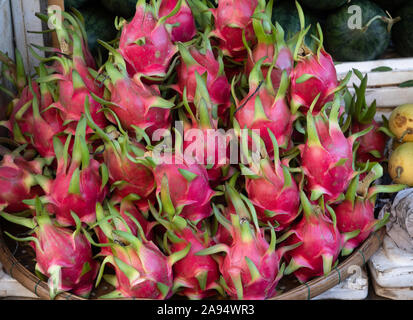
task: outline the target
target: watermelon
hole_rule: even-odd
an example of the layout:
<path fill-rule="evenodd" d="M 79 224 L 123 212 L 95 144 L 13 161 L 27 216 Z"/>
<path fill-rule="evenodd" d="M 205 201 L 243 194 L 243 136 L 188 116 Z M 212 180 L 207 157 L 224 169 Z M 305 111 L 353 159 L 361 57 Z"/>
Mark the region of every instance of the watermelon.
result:
<path fill-rule="evenodd" d="M 378 4 L 385 10 L 394 11 L 392 10 L 398 9 L 408 2 L 408 0 L 390 0 L 392 1 L 386 0 L 374 0 L 374 2 L 376 2 Z"/>
<path fill-rule="evenodd" d="M 409 3 L 404 6 L 398 11 L 396 16 L 401 18 L 401 21 L 395 24 L 392 31 L 392 38 L 395 44 L 398 53 L 403 56 L 409 57 L 413 57 L 413 7 L 413 3 Z"/>
<path fill-rule="evenodd" d="M 101 0 L 102 5 L 109 11 L 115 15 L 120 16 L 126 19 L 128 19 L 134 16 L 136 9 L 137 0 Z"/>
<path fill-rule="evenodd" d="M 274 24 L 278 22 L 284 30 L 285 36 L 286 41 L 294 37 L 300 30 L 300 23 L 297 8 L 294 1 L 288 0 L 282 1 L 275 1 L 272 13 L 272 21 Z M 317 26 L 317 22 L 319 21 L 319 17 L 315 13 L 310 10 L 304 10 L 305 17 L 306 27 L 311 24 L 311 27 L 305 39 L 305 43 L 310 49 L 315 50 L 317 47 L 317 43 L 315 39 L 311 35 L 318 37 Z"/>
<path fill-rule="evenodd" d="M 110 41 L 116 38 L 118 32 L 115 27 L 114 23 L 115 19 L 114 15 L 101 8 L 94 6 L 88 6 L 80 9 L 80 11 L 84 18 L 85 24 L 85 28 L 87 33 L 88 39 L 88 43 L 89 47 L 93 54 L 97 54 L 97 50 L 100 45 L 96 40 Z"/>
<path fill-rule="evenodd" d="M 84 6 L 89 2 L 92 2 L 89 0 L 65 0 L 65 8 L 68 9 L 72 8 L 73 7 L 77 9 L 79 9 Z"/>
<path fill-rule="evenodd" d="M 345 4 L 349 0 L 300 0 L 300 3 L 309 8 L 315 10 L 333 10 L 338 8 Z"/>
<path fill-rule="evenodd" d="M 390 44 L 391 34 L 388 30 L 388 26 L 389 22 L 381 19 L 388 19 L 386 12 L 373 2 L 366 0 L 354 0 L 329 15 L 324 26 L 325 46 L 326 50 L 338 61 L 359 61 L 374 60 L 383 54 Z M 362 19 L 357 20 L 357 15 L 353 12 L 349 13 L 349 6 L 359 6 Z M 361 21 L 361 25 L 357 26 L 357 21 Z M 349 28 L 349 23 L 353 27 Z"/>

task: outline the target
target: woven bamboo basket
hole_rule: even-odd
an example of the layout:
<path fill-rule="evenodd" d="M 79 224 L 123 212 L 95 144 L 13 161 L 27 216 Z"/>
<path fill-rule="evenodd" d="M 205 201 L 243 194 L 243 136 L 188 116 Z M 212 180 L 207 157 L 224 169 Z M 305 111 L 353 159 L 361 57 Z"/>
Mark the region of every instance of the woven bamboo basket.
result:
<path fill-rule="evenodd" d="M 296 281 L 293 276 L 284 278 L 280 283 L 279 287 L 284 287 L 284 290 L 270 300 L 302 300 L 311 299 L 335 286 L 348 277 L 352 275 L 353 266 L 358 266 L 362 267 L 379 248 L 383 240 L 385 232 L 384 227 L 382 229 L 374 233 L 356 250 L 348 257 L 344 260 L 326 276 L 316 278 L 305 284 L 301 284 Z M 17 231 L 16 227 L 11 225 L 4 221 L 0 221 L 0 260 L 6 272 L 41 299 L 50 300 L 48 283 L 43 281 L 36 276 L 34 272 L 34 251 L 27 245 L 23 246 L 3 235 L 2 229 L 7 229 L 9 232 L 11 228 Z M 102 295 L 111 291 L 110 285 L 104 282 L 100 286 L 93 291 L 90 298 L 95 299 Z M 55 299 L 60 300 L 87 300 L 66 292 L 58 295 Z"/>

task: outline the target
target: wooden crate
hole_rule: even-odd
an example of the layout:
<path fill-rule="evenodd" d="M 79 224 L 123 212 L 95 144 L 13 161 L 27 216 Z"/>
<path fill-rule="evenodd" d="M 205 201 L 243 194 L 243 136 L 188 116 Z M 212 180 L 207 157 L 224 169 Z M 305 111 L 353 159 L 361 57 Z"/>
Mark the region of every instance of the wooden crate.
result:
<path fill-rule="evenodd" d="M 377 109 L 376 120 L 381 121 L 381 115 L 388 117 L 394 108 L 402 104 L 413 103 L 413 87 L 400 88 L 399 85 L 408 81 L 413 81 L 413 58 L 396 58 L 390 59 L 361 62 L 350 62 L 337 64 L 336 67 L 339 78 L 344 78 L 348 71 L 352 70 L 353 68 L 357 69 L 362 73 L 368 75 L 368 86 L 366 93 L 367 103 L 371 103 L 376 99 L 377 105 Z M 359 85 L 360 80 L 353 74 L 348 86 L 352 92 L 353 83 Z M 380 67 L 387 67 L 393 69 L 390 71 L 380 72 L 371 71 Z"/>

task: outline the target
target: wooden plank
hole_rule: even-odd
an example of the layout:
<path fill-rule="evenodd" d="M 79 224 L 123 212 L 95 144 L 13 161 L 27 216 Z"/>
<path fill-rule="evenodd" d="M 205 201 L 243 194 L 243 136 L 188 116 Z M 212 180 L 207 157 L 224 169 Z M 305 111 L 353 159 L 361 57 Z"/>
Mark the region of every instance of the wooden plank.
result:
<path fill-rule="evenodd" d="M 0 28 L 2 35 L 2 39 L 0 42 L 0 49 L 3 53 L 7 53 L 10 58 L 14 59 L 14 49 L 13 38 L 12 21 L 12 17 L 10 4 L 10 0 L 0 0 Z"/>
<path fill-rule="evenodd" d="M 368 73 L 368 84 L 367 82 L 368 87 L 384 87 L 393 86 L 397 87 L 398 85 L 402 83 L 413 79 L 413 71 L 390 71 L 388 72 L 372 72 Z M 354 74 L 350 79 L 349 84 L 352 88 L 353 83 L 359 86 L 360 82 L 358 77 Z M 340 75 L 338 79 L 343 79 L 345 75 Z M 363 73 L 364 76 L 367 73 Z"/>
<path fill-rule="evenodd" d="M 3 272 L 1 262 L 0 264 L 0 298 L 9 297 L 21 297 L 34 299 L 38 298 L 36 295 L 26 288 L 16 280 L 7 274 Z"/>
<path fill-rule="evenodd" d="M 369 104 L 376 100 L 378 109 L 378 113 L 377 117 L 381 119 L 381 114 L 389 115 L 392 109 L 402 104 L 413 103 L 413 88 L 401 88 L 398 86 L 402 83 L 413 79 L 413 58 L 399 58 L 395 59 L 389 59 L 372 61 L 358 62 L 348 62 L 335 65 L 339 79 L 343 79 L 348 72 L 354 68 L 358 70 L 364 75 L 368 74 L 368 80 L 366 94 L 367 103 Z M 353 84 L 359 85 L 360 81 L 354 73 L 348 84 L 349 89 L 353 94 Z M 391 71 L 379 72 L 372 72 L 371 70 L 380 67 L 388 67 L 392 69 Z"/>
<path fill-rule="evenodd" d="M 346 74 L 350 70 L 354 68 L 357 69 L 363 73 L 368 73 L 372 70 L 376 68 L 385 66 L 392 68 L 392 71 L 413 71 L 413 58 L 399 58 L 395 59 L 390 59 L 369 61 L 359 62 L 348 62 L 337 64 L 336 67 L 337 72 L 339 75 Z"/>
<path fill-rule="evenodd" d="M 0 29 L 2 33 L 2 39 L 0 42 L 0 51 L 7 54 L 10 58 L 14 59 L 14 44 L 13 39 L 12 18 L 11 9 L 9 0 L 0 0 Z M 0 91 L 0 120 L 5 119 L 5 113 L 6 109 L 4 106 L 8 103 L 9 98 L 4 95 Z M 8 86 L 3 81 L 0 76 L 0 84 L 4 86 L 4 85 Z M 4 134 L 5 129 L 0 129 L 0 135 Z M 8 88 L 11 89 L 11 87 Z"/>
<path fill-rule="evenodd" d="M 29 47 L 33 43 L 44 47 L 44 41 L 43 34 L 28 33 L 28 31 L 43 31 L 41 20 L 36 17 L 34 13 L 41 12 L 41 7 L 40 0 L 33 0 L 29 1 L 23 0 L 11 0 L 11 5 L 13 16 L 14 35 L 17 49 L 21 52 L 26 69 L 27 70 L 33 71 L 34 67 L 38 65 L 37 59 L 30 54 Z M 43 56 L 45 55 L 41 52 L 37 52 Z"/>
<path fill-rule="evenodd" d="M 64 0 L 48 0 L 48 5 L 51 6 L 59 6 L 63 12 L 64 8 L 65 10 L 64 4 Z M 56 33 L 52 33 L 52 43 L 53 47 L 58 48 L 60 47 L 59 42 L 57 38 Z"/>

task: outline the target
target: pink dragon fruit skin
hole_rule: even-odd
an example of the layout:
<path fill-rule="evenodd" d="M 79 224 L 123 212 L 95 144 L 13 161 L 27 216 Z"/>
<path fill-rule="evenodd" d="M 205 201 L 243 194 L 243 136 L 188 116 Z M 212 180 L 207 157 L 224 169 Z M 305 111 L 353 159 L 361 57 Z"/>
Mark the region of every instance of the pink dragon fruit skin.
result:
<path fill-rule="evenodd" d="M 137 208 L 133 202 L 133 197 L 127 197 L 120 200 L 116 198 L 107 201 L 104 209 L 100 203 L 97 203 L 96 208 L 96 219 L 99 225 L 94 228 L 95 234 L 97 235 L 99 246 L 101 247 L 100 256 L 108 256 L 113 254 L 110 246 L 105 245 L 109 244 L 112 236 L 112 232 L 115 230 L 127 232 L 134 236 L 138 236 L 142 232 L 144 238 L 152 241 L 154 237 L 153 229 L 157 223 L 148 221 L 141 211 Z M 109 215 L 113 216 L 109 219 L 108 219 Z"/>
<path fill-rule="evenodd" d="M 286 275 L 294 273 L 298 280 L 304 283 L 311 279 L 311 278 L 327 274 L 331 271 L 332 266 L 339 256 L 344 240 L 343 236 L 339 231 L 331 219 L 323 212 L 324 208 L 312 205 L 305 195 L 301 190 L 301 202 L 304 212 L 304 217 L 285 234 L 289 236 L 282 246 L 289 246 L 302 241 L 302 245 L 285 253 L 285 257 L 289 264 L 284 273 Z"/>
<path fill-rule="evenodd" d="M 300 200 L 298 187 L 287 167 L 281 163 L 279 159 L 278 146 L 275 137 L 271 133 L 274 144 L 274 161 L 269 158 L 263 159 L 256 165 L 252 164 L 250 170 L 254 173 L 254 177 L 250 178 L 247 174 L 245 186 L 249 198 L 256 208 L 259 220 L 265 223 L 270 222 L 273 224 L 278 223 L 274 230 L 279 231 L 286 229 L 299 215 Z"/>
<path fill-rule="evenodd" d="M 101 189 L 102 180 L 99 174 L 99 170 L 100 164 L 92 158 L 88 168 L 82 170 L 79 177 L 79 193 L 76 194 L 70 193 L 69 189 L 72 178 L 78 168 L 76 165 L 72 165 L 67 172 L 60 168 L 58 168 L 56 179 L 53 182 L 50 189 L 50 200 L 53 205 L 53 210 L 59 223 L 63 225 L 73 225 L 73 220 L 70 215 L 70 211 L 77 213 L 82 221 L 86 223 L 90 223 L 95 221 L 95 206 L 96 202 L 102 202 L 106 194 L 106 189 L 102 190 Z"/>
<path fill-rule="evenodd" d="M 134 127 L 144 130 L 150 136 L 158 129 L 164 130 L 170 128 L 170 110 L 174 105 L 173 103 L 160 97 L 160 91 L 155 85 L 151 86 L 145 85 L 138 76 L 133 79 L 128 76 L 125 62 L 121 56 L 109 46 L 105 46 L 115 55 L 116 59 L 117 68 L 109 61 L 105 64 L 107 72 L 111 80 L 110 90 L 111 94 L 110 102 L 94 97 L 99 102 L 106 105 L 115 113 L 123 128 L 131 132 L 135 131 Z M 113 116 L 109 116 L 109 120 L 114 123 L 117 123 Z"/>
<path fill-rule="evenodd" d="M 285 95 L 289 85 L 288 77 L 285 71 L 283 73 L 280 86 L 277 93 L 275 93 L 269 75 L 265 81 L 262 75 L 261 66 L 264 59 L 263 57 L 254 67 L 249 76 L 249 83 L 250 93 L 241 102 L 237 102 L 238 110 L 235 115 L 235 117 L 241 129 L 245 127 L 252 129 L 260 130 L 260 136 L 263 141 L 268 152 L 272 152 L 273 148 L 273 144 L 269 134 L 268 128 L 274 134 L 279 144 L 280 148 L 286 149 L 290 141 L 293 130 L 293 122 L 294 118 L 291 113 L 286 100 Z M 250 98 L 258 88 L 260 83 L 263 84 L 254 98 Z"/>
<path fill-rule="evenodd" d="M 86 119 L 82 117 L 76 132 L 72 158 L 68 166 L 67 159 L 68 155 L 66 150 L 60 145 L 60 141 L 56 137 L 54 142 L 57 160 L 57 165 L 56 178 L 45 185 L 45 190 L 50 204 L 49 208 L 56 216 L 57 221 L 64 226 L 73 226 L 75 221 L 71 215 L 71 211 L 77 214 L 82 222 L 87 223 L 93 223 L 96 218 L 96 203 L 103 201 L 108 190 L 101 176 L 100 171 L 102 167 L 99 162 L 90 157 L 85 140 L 86 130 Z M 71 140 L 69 135 L 68 141 Z"/>
<path fill-rule="evenodd" d="M 177 154 L 175 154 L 170 157 L 171 162 L 158 164 L 154 171 L 155 179 L 157 186 L 156 192 L 162 200 L 163 208 L 164 212 L 170 215 L 178 214 L 183 218 L 187 219 L 195 224 L 199 223 L 200 221 L 209 217 L 212 213 L 210 202 L 215 193 L 211 188 L 208 181 L 208 175 L 206 169 L 201 165 L 197 164 L 195 158 L 188 163 L 189 156 L 187 159 Z"/>
<path fill-rule="evenodd" d="M 112 253 L 105 258 L 102 264 L 97 283 L 99 283 L 102 275 L 105 264 L 109 263 L 115 270 L 117 276 L 104 278 L 114 286 L 117 290 L 99 298 L 106 299 L 124 297 L 130 298 L 167 299 L 172 295 L 173 276 L 172 267 L 175 263 L 187 255 L 189 250 L 189 246 L 182 251 L 173 254 L 167 257 L 160 250 L 154 243 L 145 239 L 140 239 L 127 232 L 119 231 L 114 231 L 113 233 L 130 244 L 121 245 L 114 243 L 111 245 Z"/>
<path fill-rule="evenodd" d="M 41 164 L 39 161 L 35 160 L 29 162 L 20 157 L 16 157 L 10 154 L 6 154 L 3 158 L 0 164 L 0 178 L 1 182 L 0 189 L 1 187 L 0 198 L 0 209 L 9 212 L 19 212 L 29 208 L 29 207 L 22 203 L 23 200 L 30 199 L 36 195 L 34 188 L 37 183 L 34 177 L 34 175 L 42 173 Z"/>
<path fill-rule="evenodd" d="M 119 205 L 119 203 L 114 202 L 115 209 L 119 211 L 120 216 L 124 219 L 133 235 L 138 235 L 138 229 L 137 225 L 130 216 L 132 216 L 139 224 L 141 226 L 147 240 L 153 240 L 153 228 L 156 224 L 156 223 L 148 221 L 144 216 L 138 209 L 131 200 L 128 200 L 128 198 L 124 198 Z M 128 231 L 123 224 L 117 229 L 123 231 Z"/>
<path fill-rule="evenodd" d="M 190 115 L 191 122 L 181 112 L 180 117 L 184 124 L 183 132 L 184 138 L 182 143 L 184 155 L 189 154 L 197 160 L 197 163 L 203 165 L 207 169 L 208 177 L 212 185 L 216 185 L 228 177 L 230 167 L 229 154 L 229 143 L 231 137 L 222 130 L 218 130 L 218 116 L 213 116 L 215 107 L 207 90 L 207 82 L 197 73 L 195 74 L 197 83 L 196 96 L 194 103 L 195 113 L 191 111 L 189 105 L 187 105 L 187 110 Z"/>
<path fill-rule="evenodd" d="M 339 204 L 333 207 L 336 215 L 337 222 L 337 226 L 341 233 L 349 233 L 359 229 L 361 231 L 357 236 L 346 241 L 343 246 L 342 255 L 348 255 L 369 237 L 372 232 L 376 231 L 386 224 L 388 220 L 389 214 L 386 214 L 381 220 L 376 220 L 374 215 L 376 198 L 377 193 L 390 193 L 397 192 L 405 188 L 405 185 L 392 185 L 384 186 L 378 185 L 370 187 L 371 183 L 379 178 L 383 175 L 383 169 L 379 164 L 375 164 L 365 178 L 361 182 L 358 175 L 353 179 L 347 191 L 345 200 Z"/>
<path fill-rule="evenodd" d="M 246 74 L 249 75 L 258 61 L 264 57 L 262 68 L 263 75 L 265 79 L 271 68 L 271 80 L 274 88 L 278 88 L 280 85 L 283 70 L 285 70 L 289 76 L 294 67 L 294 60 L 292 51 L 286 44 L 284 38 L 284 32 L 281 26 L 277 23 L 275 28 L 271 22 L 271 18 L 273 6 L 273 1 L 268 2 L 267 6 L 265 6 L 265 1 L 260 0 L 255 12 L 261 14 L 263 20 L 253 19 L 253 26 L 257 41 L 256 45 L 251 49 L 249 49 L 248 59 L 245 65 Z M 265 22 L 267 27 L 273 28 L 270 33 L 264 26 Z"/>
<path fill-rule="evenodd" d="M 284 253 L 275 249 L 275 231 L 271 228 L 271 244 L 266 241 L 262 230 L 259 228 L 256 219 L 252 227 L 248 219 L 235 214 L 231 214 L 231 220 L 232 224 L 227 221 L 228 226 L 225 226 L 230 230 L 233 240 L 230 246 L 223 244 L 218 244 L 212 247 L 200 251 L 196 255 L 204 255 L 215 254 L 221 252 L 225 252 L 225 256 L 220 255 L 215 257 L 219 263 L 220 271 L 222 275 L 223 287 L 227 294 L 233 299 L 246 300 L 260 300 L 270 298 L 276 295 L 276 287 L 283 273 L 279 267 L 281 258 Z"/>
<path fill-rule="evenodd" d="M 303 113 L 307 113 L 317 95 L 321 94 L 316 104 L 313 109 L 313 113 L 318 113 L 324 105 L 334 99 L 334 93 L 339 89 L 339 84 L 335 67 L 331 56 L 322 49 L 315 54 L 312 53 L 300 59 L 294 68 L 291 74 L 290 100 L 291 108 L 294 114 L 295 114 L 300 107 Z M 307 81 L 300 81 L 302 76 L 311 76 Z"/>
<path fill-rule="evenodd" d="M 187 49 L 184 45 L 178 44 L 179 51 L 181 55 L 181 64 L 177 67 L 178 77 L 178 84 L 171 86 L 182 95 L 186 88 L 186 96 L 189 103 L 194 103 L 197 86 L 196 72 L 200 75 L 207 73 L 207 89 L 212 103 L 218 105 L 218 116 L 223 116 L 230 106 L 230 86 L 223 70 L 223 63 L 215 58 L 213 51 L 208 40 L 206 40 L 205 47 L 205 55 L 193 47 Z"/>
<path fill-rule="evenodd" d="M 141 197 L 146 197 L 150 195 L 155 188 L 155 183 L 153 174 L 151 169 L 141 164 L 134 163 L 125 157 L 120 157 L 118 153 L 113 149 L 105 149 L 104 156 L 105 162 L 108 167 L 110 180 L 113 183 L 119 181 L 125 181 L 117 187 L 118 192 L 117 194 L 122 197 L 126 197 L 130 194 L 136 194 Z"/>
<path fill-rule="evenodd" d="M 136 13 L 132 21 L 124 25 L 121 36 L 119 46 L 119 52 L 124 58 L 127 63 L 129 73 L 132 78 L 137 74 L 141 75 L 162 77 L 166 75 L 171 60 L 177 51 L 171 40 L 170 36 L 165 26 L 166 16 L 157 21 L 150 6 L 146 4 L 145 0 L 139 0 L 136 7 Z"/>
<path fill-rule="evenodd" d="M 54 151 L 52 145 L 53 137 L 64 131 L 63 121 L 58 111 L 54 108 L 49 108 L 53 102 L 50 91 L 46 84 L 38 84 L 34 81 L 22 90 L 21 96 L 17 103 L 14 107 L 11 115 L 9 121 L 3 122 L 4 126 L 9 129 L 13 136 L 13 139 L 22 144 L 28 144 L 33 147 L 43 158 L 50 158 L 54 156 Z M 45 72 L 44 66 L 39 65 L 40 75 Z"/>
<path fill-rule="evenodd" d="M 219 39 L 219 45 L 224 54 L 233 58 L 236 60 L 243 60 L 245 56 L 246 52 L 242 37 L 243 31 L 245 32 L 246 41 L 254 41 L 254 32 L 252 24 L 252 16 L 258 4 L 258 0 L 243 0 L 239 1 L 229 0 L 219 1 L 218 8 L 214 9 L 210 9 L 215 19 L 215 30 L 211 33 Z"/>
<path fill-rule="evenodd" d="M 50 296 L 53 300 L 58 293 L 70 291 L 79 296 L 87 298 L 92 290 L 94 281 L 97 275 L 99 265 L 97 261 L 93 260 L 91 246 L 88 240 L 80 231 L 81 224 L 77 221 L 75 233 L 69 229 L 57 226 L 41 205 L 40 200 L 36 199 L 36 216 L 32 219 L 25 218 L 17 220 L 15 216 L 2 213 L 1 214 L 5 219 L 25 226 L 35 230 L 35 237 L 31 237 L 23 239 L 18 239 L 13 237 L 13 239 L 24 241 L 31 240 L 31 244 L 35 251 L 36 255 L 36 269 L 49 278 L 48 282 L 50 290 Z"/>
<path fill-rule="evenodd" d="M 47 76 L 45 81 L 52 80 L 57 81 L 59 95 L 59 99 L 52 105 L 59 110 L 66 127 L 65 132 L 74 134 L 76 130 L 77 124 L 84 113 L 85 100 L 89 100 L 91 113 L 94 120 L 101 128 L 105 127 L 107 123 L 104 113 L 99 111 L 103 108 L 98 102 L 92 99 L 92 95 L 103 97 L 104 88 L 99 86 L 91 74 L 87 66 L 81 45 L 81 39 L 77 34 L 73 33 L 73 59 L 53 57 L 60 65 L 60 72 L 55 72 L 52 76 Z"/>
<path fill-rule="evenodd" d="M 155 189 L 155 184 L 153 172 L 149 165 L 132 161 L 133 155 L 143 159 L 145 149 L 143 145 L 137 142 L 131 141 L 127 133 L 122 133 L 112 130 L 111 127 L 106 128 L 113 131 L 112 133 L 118 136 L 116 142 L 93 121 L 88 107 L 85 107 L 85 113 L 89 126 L 94 129 L 97 135 L 103 140 L 104 144 L 103 159 L 108 169 L 109 177 L 109 183 L 113 186 L 116 182 L 116 194 L 118 198 L 122 199 L 132 194 L 145 198 L 149 196 Z"/>
<path fill-rule="evenodd" d="M 184 250 L 189 243 L 191 246 L 189 252 L 183 259 L 175 263 L 173 267 L 174 277 L 174 287 L 182 287 L 178 294 L 183 295 L 191 299 L 199 300 L 207 297 L 214 296 L 219 288 L 218 282 L 219 276 L 218 263 L 210 256 L 197 256 L 195 253 L 207 248 L 209 244 L 202 240 L 200 235 L 197 234 L 198 232 L 187 227 L 180 232 L 176 232 L 176 240 L 174 240 L 170 248 L 171 252 L 178 252 Z"/>
<path fill-rule="evenodd" d="M 196 31 L 195 21 L 190 8 L 185 0 L 183 0 L 180 7 L 178 12 L 170 18 L 166 19 L 165 24 L 174 24 L 178 23 L 179 25 L 172 28 L 171 35 L 171 40 L 174 42 L 187 42 L 191 40 L 195 37 L 197 30 Z M 171 13 L 178 3 L 178 0 L 162 0 L 159 9 L 159 17 L 166 16 Z"/>
<path fill-rule="evenodd" d="M 353 154 L 352 150 L 355 139 L 367 132 L 365 130 L 346 138 L 342 132 L 337 120 L 340 107 L 339 97 L 337 94 L 328 120 L 325 114 L 321 113 L 314 118 L 311 114 L 311 112 L 307 113 L 308 139 L 305 145 L 300 145 L 299 148 L 301 152 L 302 163 L 302 167 L 307 179 L 307 189 L 311 191 L 312 195 L 312 200 L 317 200 L 323 193 L 327 201 L 334 201 L 346 190 L 351 180 L 355 175 L 353 168 Z"/>
<path fill-rule="evenodd" d="M 352 123 L 352 132 L 355 133 L 362 131 L 373 125 L 373 129 L 358 140 L 360 144 L 357 150 L 356 155 L 356 159 L 360 162 L 366 163 L 367 161 L 374 162 L 379 162 L 385 160 L 385 150 L 386 144 L 388 139 L 386 135 L 378 130 L 381 126 L 374 120 L 369 124 L 361 124 L 357 122 Z"/>

